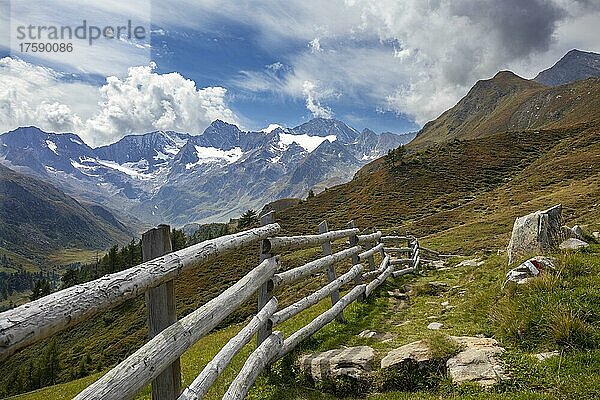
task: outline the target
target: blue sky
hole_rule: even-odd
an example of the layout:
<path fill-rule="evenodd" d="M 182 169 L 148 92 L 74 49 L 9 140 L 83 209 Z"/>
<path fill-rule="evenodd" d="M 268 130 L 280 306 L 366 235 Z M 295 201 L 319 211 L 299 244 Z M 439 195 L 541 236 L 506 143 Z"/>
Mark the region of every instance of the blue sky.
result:
<path fill-rule="evenodd" d="M 216 117 L 250 129 L 260 129 L 274 122 L 292 127 L 316 116 L 339 118 L 358 129 L 399 132 L 414 131 L 457 102 L 477 80 L 489 78 L 502 69 L 510 69 L 529 79 L 550 66 L 572 48 L 599 52 L 600 3 L 569 0 L 494 1 L 490 0 L 422 0 L 242 1 L 138 1 L 48 0 L 44 3 L 23 0 L 6 3 L 0 14 L 0 100 L 0 132 L 22 125 L 36 125 L 51 131 L 76 131 L 91 145 L 105 144 L 128 134 L 160 129 L 171 129 L 199 134 Z M 142 40 L 99 40 L 91 47 L 75 41 L 76 51 L 70 54 L 25 54 L 18 51 L 19 41 L 15 39 L 15 27 L 21 24 L 75 26 L 84 19 L 98 26 L 119 25 L 130 19 L 152 33 Z"/>
<path fill-rule="evenodd" d="M 152 47 L 152 59 L 157 63 L 157 73 L 178 72 L 188 78 L 209 86 L 224 86 L 229 88 L 231 97 L 230 104 L 239 114 L 244 116 L 246 125 L 254 129 L 260 129 L 274 122 L 289 126 L 295 126 L 312 118 L 312 114 L 307 110 L 304 98 L 297 98 L 281 93 L 258 93 L 238 85 L 237 80 L 244 78 L 240 71 L 270 71 L 281 63 L 281 71 L 275 74 L 280 76 L 288 69 L 293 68 L 289 57 L 308 50 L 309 46 L 305 41 L 291 40 L 271 54 L 257 43 L 259 34 L 255 27 L 222 18 L 216 18 L 213 25 L 205 26 L 202 31 L 188 29 L 176 30 L 153 26 Z M 369 128 L 379 132 L 383 131 L 404 132 L 418 130 L 419 126 L 409 117 L 393 111 L 379 110 L 367 101 L 362 101 L 358 98 L 347 99 L 343 96 L 331 98 L 327 106 L 332 109 L 333 116 L 355 126 L 359 129 Z M 388 44 L 375 41 L 366 45 L 373 48 L 381 48 L 393 53 L 393 47 Z"/>

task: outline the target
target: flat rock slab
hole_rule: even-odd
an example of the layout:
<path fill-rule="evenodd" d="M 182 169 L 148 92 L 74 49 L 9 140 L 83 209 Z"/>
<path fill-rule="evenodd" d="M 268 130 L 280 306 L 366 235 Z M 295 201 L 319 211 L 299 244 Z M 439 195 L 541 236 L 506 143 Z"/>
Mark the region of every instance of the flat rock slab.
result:
<path fill-rule="evenodd" d="M 485 263 L 484 261 L 480 261 L 480 259 L 469 259 L 465 260 L 456 265 L 456 267 L 476 267 L 481 266 Z"/>
<path fill-rule="evenodd" d="M 444 324 L 436 322 L 431 322 L 433 323 L 428 324 L 427 328 L 431 330 L 438 330 L 442 328 Z"/>
<path fill-rule="evenodd" d="M 459 344 L 465 348 L 456 355 L 449 359 L 446 364 L 449 375 L 453 383 L 459 384 L 467 382 L 474 382 L 484 387 L 488 387 L 501 380 L 508 379 L 508 376 L 498 358 L 505 350 L 499 346 L 496 340 L 489 338 L 467 337 L 453 337 L 450 338 L 454 340 Z"/>
<path fill-rule="evenodd" d="M 577 250 L 588 247 L 589 245 L 588 243 L 578 239 L 574 238 L 571 238 L 564 241 L 560 244 L 559 248 L 563 250 Z"/>
<path fill-rule="evenodd" d="M 377 332 L 368 330 L 364 330 L 366 331 L 363 331 L 357 335 L 359 338 L 374 339 L 378 340 L 382 342 L 386 342 L 394 339 L 395 337 L 396 336 L 388 332 L 382 333 Z"/>
<path fill-rule="evenodd" d="M 357 346 L 348 348 L 332 350 L 320 353 L 316 353 L 300 356 L 299 361 L 300 371 L 314 380 L 312 381 L 321 381 L 328 378 L 334 378 L 343 376 L 355 379 L 360 379 L 363 374 L 372 370 L 375 353 L 371 347 L 367 346 Z"/>
<path fill-rule="evenodd" d="M 381 368 L 385 368 L 398 365 L 410 361 L 420 363 L 430 361 L 432 357 L 430 349 L 426 342 L 422 340 L 419 340 L 392 350 L 381 360 Z"/>
<path fill-rule="evenodd" d="M 543 361 L 547 359 L 555 357 L 560 356 L 560 352 L 558 351 L 553 351 L 549 352 L 546 352 L 534 354 L 534 357 L 538 359 L 539 361 Z"/>

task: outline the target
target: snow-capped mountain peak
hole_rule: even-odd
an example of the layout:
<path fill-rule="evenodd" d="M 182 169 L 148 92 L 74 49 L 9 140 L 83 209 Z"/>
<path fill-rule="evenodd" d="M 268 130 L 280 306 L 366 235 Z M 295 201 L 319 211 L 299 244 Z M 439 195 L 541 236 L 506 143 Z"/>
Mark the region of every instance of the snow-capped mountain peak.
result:
<path fill-rule="evenodd" d="M 265 133 L 270 133 L 277 129 L 284 129 L 281 125 L 273 123 L 271 124 L 270 124 L 265 128 L 264 128 L 259 131 Z"/>
<path fill-rule="evenodd" d="M 290 129 L 273 124 L 259 132 L 242 131 L 235 125 L 216 120 L 199 135 L 166 131 L 157 131 L 139 135 L 127 135 L 115 143 L 93 149 L 86 145 L 77 135 L 46 133 L 34 127 L 22 128 L 0 135 L 0 162 L 12 166 L 17 166 L 50 181 L 70 194 L 127 212 L 147 223 L 168 223 L 180 225 L 193 221 L 205 221 L 225 220 L 238 216 L 248 208 L 258 208 L 267 202 L 286 197 L 304 197 L 309 189 L 319 190 L 324 187 L 348 181 L 361 166 L 401 144 L 400 136 L 389 134 L 378 135 L 368 130 L 360 132 L 338 120 L 318 118 Z"/>

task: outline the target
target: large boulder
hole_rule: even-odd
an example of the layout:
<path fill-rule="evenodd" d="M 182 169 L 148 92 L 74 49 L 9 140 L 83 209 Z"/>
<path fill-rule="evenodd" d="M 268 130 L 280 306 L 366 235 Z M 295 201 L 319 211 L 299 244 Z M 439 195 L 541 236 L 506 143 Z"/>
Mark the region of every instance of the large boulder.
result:
<path fill-rule="evenodd" d="M 410 362 L 419 363 L 427 362 L 432 360 L 431 350 L 425 341 L 419 340 L 392 350 L 381 360 L 381 368 L 385 368 L 393 366 L 396 366 Z"/>
<path fill-rule="evenodd" d="M 315 382 L 342 377 L 346 377 L 360 381 L 364 374 L 372 370 L 375 354 L 373 348 L 366 346 L 357 346 L 348 348 L 332 350 L 320 353 L 315 353 L 302 356 L 299 359 L 300 371 L 310 378 Z"/>
<path fill-rule="evenodd" d="M 466 337 L 450 337 L 464 348 L 457 355 L 449 359 L 446 364 L 449 375 L 453 383 L 459 384 L 469 382 L 474 382 L 484 387 L 488 387 L 501 380 L 508 379 L 508 376 L 499 360 L 499 356 L 504 352 L 504 348 L 500 347 L 494 339 L 488 338 Z"/>
<path fill-rule="evenodd" d="M 510 264 L 516 261 L 520 258 L 532 254 L 538 254 L 550 251 L 558 246 L 562 238 L 561 230 L 562 224 L 562 207 L 560 204 L 543 211 L 538 211 L 516 219 L 513 227 L 512 234 L 507 250 Z"/>

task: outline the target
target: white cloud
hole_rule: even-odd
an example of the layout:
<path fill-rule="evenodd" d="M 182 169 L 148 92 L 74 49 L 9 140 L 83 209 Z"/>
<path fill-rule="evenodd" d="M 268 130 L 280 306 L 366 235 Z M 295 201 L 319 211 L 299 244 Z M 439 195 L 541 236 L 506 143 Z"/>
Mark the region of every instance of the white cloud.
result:
<path fill-rule="evenodd" d="M 33 65 L 20 60 L 7 57 L 0 59 L 0 131 L 6 131 L 24 125 L 36 125 L 44 129 L 55 131 L 75 131 L 81 127 L 82 123 L 81 117 L 91 116 L 99 97 L 97 88 L 82 83 L 65 81 L 66 76 L 48 68 Z"/>
<path fill-rule="evenodd" d="M 185 78 L 178 73 L 162 74 L 154 73 L 153 66 L 131 67 L 124 79 L 109 75 L 105 85 L 99 88 L 88 84 L 66 80 L 66 76 L 51 69 L 32 65 L 23 61 L 7 57 L 0 60 L 0 128 L 0 132 L 26 125 L 35 125 L 46 130 L 58 132 L 78 132 L 88 144 L 95 145 L 105 144 L 117 140 L 126 134 L 145 132 L 158 129 L 200 133 L 216 118 L 239 124 L 238 116 L 228 107 L 226 97 L 227 89 L 220 87 L 210 87 L 197 89 L 194 81 Z"/>
<path fill-rule="evenodd" d="M 332 100 L 341 95 L 349 102 L 409 115 L 421 124 L 435 117 L 452 105 L 479 79 L 491 77 L 500 69 L 512 69 L 517 73 L 529 77 L 550 66 L 571 48 L 600 52 L 600 2 L 589 0 L 507 0 L 500 2 L 492 0 L 333 0 L 325 2 L 298 0 L 275 2 L 264 0 L 223 1 L 219 0 L 179 0 L 177 8 L 166 2 L 152 2 L 152 24 L 175 31 L 182 26 L 201 31 L 215 29 L 222 18 L 252 27 L 258 35 L 253 42 L 278 61 L 260 70 L 244 70 L 231 83 L 252 92 L 269 92 L 277 96 L 291 96 L 305 101 L 311 113 L 331 114 Z M 58 109 L 45 113 L 54 123 L 73 124 L 61 103 L 68 107 L 84 122 L 95 116 L 96 128 L 108 139 L 119 126 L 127 127 L 127 120 L 132 118 L 143 126 L 148 123 L 146 110 L 139 110 L 134 116 L 121 108 L 122 100 L 102 98 L 103 103 L 112 103 L 113 108 L 91 115 L 78 111 L 79 103 L 51 95 L 47 102 Z M 90 9 L 90 15 L 130 15 L 143 19 L 148 1 L 134 0 L 125 3 L 115 0 L 99 3 L 87 0 L 83 8 L 77 0 L 54 1 L 36 4 L 32 12 L 52 20 L 61 20 L 63 14 L 70 18 L 81 9 Z M 161 101 L 149 104 L 158 125 L 187 124 L 189 120 L 165 87 L 158 85 Z M 91 60 L 102 64 L 102 69 L 115 68 L 114 75 L 124 77 L 126 66 L 146 64 L 135 60 L 124 47 L 115 53 L 98 47 Z M 179 99 L 205 96 L 217 115 L 228 111 L 222 87 L 201 94 L 174 96 Z M 36 114 L 40 101 L 27 99 L 28 107 L 21 107 L 26 114 Z M 148 106 L 141 92 L 135 101 Z M 318 85 L 317 89 L 305 88 L 305 82 Z M 128 78 L 121 79 L 120 85 L 125 85 Z"/>
<path fill-rule="evenodd" d="M 125 2 L 117 0 L 105 0 L 101 2 L 90 0 L 46 0 L 42 2 L 12 1 L 6 10 L 10 10 L 8 29 L 1 29 L 9 35 L 0 37 L 0 45 L 12 49 L 12 54 L 41 64 L 59 67 L 63 71 L 79 73 L 92 73 L 105 76 L 115 74 L 122 75 L 131 65 L 147 65 L 150 60 L 150 40 L 151 0 L 133 0 Z M 46 27 L 50 26 L 59 27 L 66 26 L 73 30 L 83 25 L 85 19 L 86 28 L 80 31 L 86 33 L 87 39 L 72 37 L 64 41 L 72 43 L 72 50 L 67 52 L 54 52 L 20 53 L 20 42 L 46 42 L 45 36 L 19 39 L 17 27 L 22 26 Z M 108 26 L 116 30 L 127 25 L 130 20 L 133 28 L 140 26 L 146 31 L 142 39 L 130 38 L 112 39 L 100 38 L 89 45 L 89 27 L 93 26 L 102 29 Z M 122 35 L 129 35 L 128 31 L 124 30 Z M 34 35 L 38 35 L 34 29 Z"/>
<path fill-rule="evenodd" d="M 135 132 L 144 132 L 157 129 L 168 129 L 194 133 L 200 133 L 211 121 L 218 119 L 238 124 L 238 119 L 226 102 L 226 89 L 221 87 L 210 87 L 197 89 L 194 81 L 186 79 L 178 73 L 160 74 L 153 72 L 153 66 L 130 68 L 127 77 L 123 79 L 113 76 L 107 78 L 107 83 L 100 88 L 101 99 L 100 113 L 87 121 L 86 126 L 89 135 L 97 136 L 96 141 L 110 141 L 114 136 Z"/>
<path fill-rule="evenodd" d="M 310 43 L 304 50 L 284 53 L 283 62 L 291 67 L 282 75 L 269 74 L 262 71 L 244 71 L 234 82 L 246 90 L 280 92 L 299 98 L 306 95 L 305 82 L 320 82 L 349 101 L 408 115 L 421 124 L 436 117 L 459 100 L 477 80 L 492 77 L 498 70 L 510 69 L 529 78 L 551 65 L 572 48 L 600 51 L 600 2 L 565 0 L 508 0 L 501 2 L 490 0 L 403 0 L 334 0 L 323 3 L 290 0 L 268 9 L 264 2 L 253 2 L 254 7 L 244 7 L 243 20 L 260 30 L 261 42 L 267 51 L 278 51 L 288 43 L 302 41 Z M 225 6 L 216 10 L 204 2 L 204 12 L 209 16 L 216 13 L 233 18 L 240 14 Z M 327 44 L 327 51 L 320 51 L 324 40 Z M 319 109 L 313 98 L 312 108 Z"/>
<path fill-rule="evenodd" d="M 318 53 L 323 51 L 320 44 L 320 40 L 319 38 L 315 38 L 309 42 L 308 46 L 310 49 L 311 53 Z"/>
<path fill-rule="evenodd" d="M 285 68 L 285 66 L 280 62 L 274 62 L 274 63 L 267 65 L 266 68 L 268 69 L 276 72 L 277 71 L 284 70 Z"/>
<path fill-rule="evenodd" d="M 313 82 L 306 80 L 303 84 L 303 92 L 306 97 L 306 106 L 308 110 L 312 113 L 313 117 L 330 118 L 333 116 L 331 109 L 325 106 L 322 106 L 319 99 L 320 95 L 317 89 L 317 85 Z"/>

